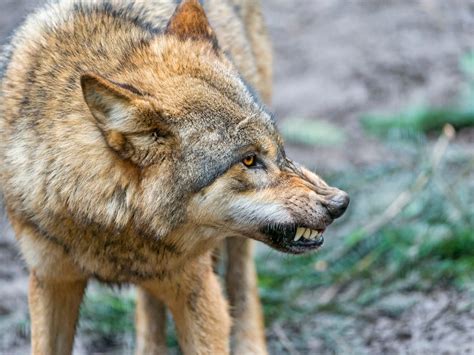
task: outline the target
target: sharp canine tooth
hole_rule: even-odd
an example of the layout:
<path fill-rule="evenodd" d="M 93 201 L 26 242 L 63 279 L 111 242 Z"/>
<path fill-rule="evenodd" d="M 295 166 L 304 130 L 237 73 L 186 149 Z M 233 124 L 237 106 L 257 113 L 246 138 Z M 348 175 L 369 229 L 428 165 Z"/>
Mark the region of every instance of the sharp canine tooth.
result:
<path fill-rule="evenodd" d="M 310 240 L 311 238 L 311 240 L 315 239 L 318 234 L 319 233 L 315 230 L 311 230 Z"/>
<path fill-rule="evenodd" d="M 305 228 L 304 236 L 303 234 L 304 238 L 309 239 L 309 238 L 311 234 L 311 231 L 308 227 L 306 230 Z"/>
<path fill-rule="evenodd" d="M 298 227 L 295 235 L 294 241 L 298 241 L 303 235 L 305 231 L 305 229 L 301 227 Z"/>

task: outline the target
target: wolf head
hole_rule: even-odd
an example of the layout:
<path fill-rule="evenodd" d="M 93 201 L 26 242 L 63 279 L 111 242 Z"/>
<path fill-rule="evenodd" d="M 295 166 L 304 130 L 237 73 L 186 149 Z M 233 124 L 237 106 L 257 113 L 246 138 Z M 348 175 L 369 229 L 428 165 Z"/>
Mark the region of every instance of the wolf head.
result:
<path fill-rule="evenodd" d="M 203 10 L 196 0 L 182 1 L 171 19 L 164 34 L 130 54 L 130 63 L 115 73 L 113 80 L 98 73 L 87 73 L 82 76 L 81 81 L 84 99 L 107 144 L 116 154 L 117 164 L 127 163 L 138 186 L 129 208 L 133 210 L 134 223 L 147 233 L 160 237 L 164 237 L 185 226 L 219 237 L 238 236 L 253 238 L 285 252 L 300 253 L 318 248 L 323 244 L 322 233 L 333 220 L 343 214 L 349 202 L 348 194 L 326 184 L 321 178 L 293 162 L 286 156 L 282 140 L 273 119 L 241 77 L 233 64 L 219 48 L 216 36 L 210 26 Z"/>

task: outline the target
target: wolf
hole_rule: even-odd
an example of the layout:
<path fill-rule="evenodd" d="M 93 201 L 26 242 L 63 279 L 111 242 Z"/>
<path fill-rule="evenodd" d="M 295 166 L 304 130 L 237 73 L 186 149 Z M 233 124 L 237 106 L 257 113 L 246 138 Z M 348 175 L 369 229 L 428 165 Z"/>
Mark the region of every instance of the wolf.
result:
<path fill-rule="evenodd" d="M 137 286 L 137 354 L 166 353 L 164 334 L 165 307 L 171 311 L 182 351 L 186 354 L 228 354 L 231 348 L 237 354 L 266 354 L 265 337 L 252 254 L 253 239 L 285 253 L 299 254 L 319 249 L 324 241 L 322 234 L 332 221 L 342 215 L 350 202 L 347 193 L 328 185 L 318 176 L 288 158 L 274 119 L 265 105 L 271 98 L 271 51 L 259 1 L 249 0 L 134 0 L 56 0 L 31 15 L 15 33 L 4 56 L 0 90 L 0 184 L 5 207 L 30 273 L 29 300 L 33 354 L 71 354 L 79 307 L 90 278 L 113 284 L 129 283 Z M 212 263 L 212 252 L 225 241 L 228 257 L 226 279 L 228 303 L 224 297 Z"/>

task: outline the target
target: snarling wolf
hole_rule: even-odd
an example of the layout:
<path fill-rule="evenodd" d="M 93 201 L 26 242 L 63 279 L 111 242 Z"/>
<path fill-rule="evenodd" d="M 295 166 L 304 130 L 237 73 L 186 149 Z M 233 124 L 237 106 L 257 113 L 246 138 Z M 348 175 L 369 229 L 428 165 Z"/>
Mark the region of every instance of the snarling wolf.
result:
<path fill-rule="evenodd" d="M 347 194 L 326 184 L 321 178 L 288 159 L 273 118 L 263 104 L 271 97 L 271 54 L 258 0 L 185 0 L 178 4 L 173 0 L 61 0 L 52 2 L 29 17 L 15 33 L 3 59 L 0 94 L 0 182 L 6 209 L 30 272 L 29 298 L 33 354 L 70 354 L 80 305 L 88 279 L 95 278 L 107 283 L 132 283 L 138 286 L 137 319 L 137 354 L 165 353 L 164 306 L 170 309 L 176 324 L 180 345 L 185 354 L 227 354 L 231 343 L 236 354 L 266 354 L 261 308 L 257 292 L 251 240 L 257 240 L 286 253 L 298 254 L 318 249 L 323 243 L 322 234 L 328 225 L 345 211 L 349 201 Z M 228 261 L 226 278 L 230 312 L 212 268 L 211 252 L 226 239 Z"/>

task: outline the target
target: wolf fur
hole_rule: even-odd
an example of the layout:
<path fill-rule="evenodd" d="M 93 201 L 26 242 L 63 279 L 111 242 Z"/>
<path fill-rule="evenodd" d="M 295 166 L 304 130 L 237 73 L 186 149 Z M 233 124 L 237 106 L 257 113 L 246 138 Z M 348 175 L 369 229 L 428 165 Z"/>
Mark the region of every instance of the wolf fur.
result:
<path fill-rule="evenodd" d="M 274 119 L 261 102 L 269 102 L 271 94 L 271 54 L 258 0 L 207 0 L 203 8 L 197 0 L 186 0 L 178 5 L 173 0 L 56 0 L 29 17 L 13 36 L 1 83 L 0 98 L 0 184 L 8 214 L 30 273 L 29 301 L 32 324 L 32 351 L 36 354 L 66 354 L 71 352 L 79 307 L 88 279 L 95 278 L 108 283 L 133 283 L 139 287 L 137 310 L 137 353 L 165 353 L 163 330 L 165 305 L 172 311 L 181 347 L 186 354 L 228 354 L 231 325 L 228 307 L 212 269 L 211 253 L 226 237 L 229 258 L 227 288 L 233 320 L 232 337 L 235 354 L 266 353 L 261 309 L 257 293 L 251 241 L 255 239 L 286 252 L 299 253 L 314 248 L 314 243 L 303 244 L 262 231 L 275 226 L 304 226 L 322 230 L 347 207 L 347 195 L 287 159 Z M 243 164 L 251 158 L 254 165 Z"/>

